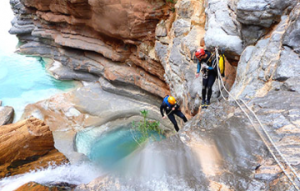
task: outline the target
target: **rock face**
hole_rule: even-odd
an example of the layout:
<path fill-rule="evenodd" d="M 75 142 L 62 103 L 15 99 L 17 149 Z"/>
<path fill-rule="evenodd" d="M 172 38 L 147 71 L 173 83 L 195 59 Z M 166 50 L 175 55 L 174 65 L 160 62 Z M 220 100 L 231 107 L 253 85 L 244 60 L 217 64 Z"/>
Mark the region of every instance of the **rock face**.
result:
<path fill-rule="evenodd" d="M 73 164 L 83 159 L 82 154 L 77 152 L 75 148 L 74 142 L 77 132 L 83 131 L 87 128 L 93 128 L 104 131 L 104 132 L 121 127 L 125 127 L 130 128 L 133 121 L 137 121 L 141 119 L 140 111 L 144 110 L 144 109 L 149 111 L 149 119 L 160 121 L 161 119 L 161 115 L 159 109 L 160 103 L 157 103 L 157 105 L 149 104 L 149 99 L 152 99 L 151 103 L 156 101 L 157 97 L 145 97 L 144 101 L 140 101 L 138 97 L 143 97 L 143 92 L 134 92 L 136 93 L 135 97 L 125 97 L 130 94 L 124 90 L 117 95 L 113 93 L 115 90 L 113 86 L 105 85 L 107 90 L 113 92 L 111 93 L 103 90 L 99 84 L 100 83 L 91 83 L 72 92 L 52 97 L 51 99 L 28 105 L 26 108 L 22 118 L 28 118 L 29 116 L 33 116 L 42 120 L 48 125 L 53 134 L 56 148 L 66 156 Z M 173 131 L 173 127 L 168 120 L 161 120 L 160 127 L 168 132 Z M 106 83 L 102 81 L 101 83 Z"/>
<path fill-rule="evenodd" d="M 159 184 L 165 184 L 167 190 L 221 190 L 261 190 L 267 190 L 265 185 L 268 180 L 264 179 L 254 179 L 253 177 L 257 174 L 255 170 L 258 166 L 264 164 L 263 158 L 271 158 L 265 147 L 243 113 L 237 110 L 234 106 L 230 106 L 224 102 L 215 104 L 210 107 L 205 112 L 201 112 L 188 122 L 178 135 L 172 136 L 164 140 L 147 145 L 134 155 L 128 158 L 122 165 L 122 169 L 127 176 L 123 179 L 117 179 L 114 177 L 106 176 L 98 178 L 88 184 L 78 186 L 76 190 L 80 191 L 97 190 L 114 190 L 118 187 L 125 188 L 132 190 L 159 190 Z M 144 176 L 150 176 L 145 180 L 150 180 L 156 183 L 151 185 L 139 180 Z M 269 170 L 270 174 L 278 173 L 278 169 L 276 171 Z M 168 178 L 176 178 L 168 184 Z M 164 174 L 167 178 L 161 178 L 160 174 Z M 159 177 L 164 180 L 159 181 L 154 178 Z M 181 184 L 188 181 L 188 185 Z M 151 155 L 151 159 L 146 159 Z"/>
<path fill-rule="evenodd" d="M 3 125 L 9 124 L 13 122 L 14 114 L 14 109 L 12 107 L 8 106 L 2 107 L 0 105 L 0 126 Z"/>
<path fill-rule="evenodd" d="M 54 148 L 53 136 L 47 125 L 40 120 L 33 118 L 29 118 L 29 119 L 21 121 L 17 123 L 9 125 L 1 126 L 0 131 L 0 161 L 1 165 L 0 167 L 1 171 L 0 176 L 1 178 L 12 175 L 28 172 L 37 168 L 46 167 L 49 165 L 49 162 L 54 162 L 58 164 L 62 163 L 67 161 L 65 157 Z"/>
<path fill-rule="evenodd" d="M 238 59 L 238 56 L 242 54 L 243 48 L 243 42 L 241 36 L 241 24 L 236 20 L 236 16 L 234 12 L 229 9 L 228 2 L 227 0 L 215 1 L 217 0 L 208 0 L 206 10 L 207 17 L 206 28 L 205 43 L 207 48 L 214 51 L 214 47 L 219 47 L 225 49 L 225 53 L 233 59 Z"/>
<path fill-rule="evenodd" d="M 236 3 L 236 10 L 237 18 L 241 23 L 246 24 L 256 25 L 264 27 L 270 27 L 273 23 L 275 21 L 280 21 L 280 18 L 282 14 L 286 11 L 291 10 L 291 9 L 297 2 L 298 1 L 288 0 L 274 0 L 276 1 L 270 0 L 259 0 L 248 2 L 250 1 L 244 0 L 237 0 Z"/>
<path fill-rule="evenodd" d="M 194 58 L 194 51 L 199 47 L 201 39 L 203 39 L 205 32 L 204 28 L 205 16 L 203 2 L 195 1 L 181 0 L 177 2 L 175 14 L 167 20 L 164 20 L 159 27 L 170 28 L 168 23 L 172 23 L 171 27 L 166 37 L 161 35 L 156 36 L 155 51 L 158 58 L 164 67 L 166 80 L 170 87 L 172 95 L 176 97 L 183 108 L 186 114 L 195 114 L 198 112 L 198 108 L 200 104 L 201 87 L 201 83 L 200 79 L 195 79 L 196 66 L 192 59 Z M 176 18 L 176 21 L 172 21 Z"/>
<path fill-rule="evenodd" d="M 72 191 L 74 190 L 74 186 L 64 185 L 59 185 L 45 186 L 34 182 L 30 182 L 18 188 L 16 191 L 58 191 L 63 190 L 68 191 Z"/>
<path fill-rule="evenodd" d="M 116 84 L 121 83 L 129 84 L 137 89 L 141 88 L 156 96 L 163 97 L 169 93 L 169 89 L 164 80 L 163 74 L 164 74 L 163 68 L 154 55 L 154 48 L 152 42 L 155 36 L 155 28 L 157 23 L 163 18 L 168 16 L 172 3 L 166 3 L 161 0 L 155 2 L 138 0 L 131 1 L 111 2 L 100 0 L 87 1 L 87 0 L 62 2 L 58 0 L 49 0 L 45 1 L 39 0 L 10 0 L 16 16 L 10 33 L 17 35 L 20 41 L 24 43 L 20 48 L 20 52 L 26 54 L 53 58 L 61 63 L 65 67 L 60 67 L 55 70 L 54 74 L 58 79 L 67 80 L 74 79 L 86 81 L 97 81 L 98 77 L 103 77 Z"/>
<path fill-rule="evenodd" d="M 160 120 L 159 107 L 162 97 L 170 93 L 175 96 L 183 111 L 189 117 L 195 116 L 184 128 L 184 140 L 198 155 L 203 164 L 201 169 L 207 179 L 203 185 L 206 189 L 225 190 L 290 190 L 287 180 L 242 112 L 230 102 L 218 102 L 219 90 L 216 82 L 213 88 L 214 98 L 212 105 L 205 111 L 198 110 L 201 102 L 202 78 L 195 78 L 196 67 L 194 53 L 197 48 L 204 47 L 213 51 L 215 47 L 224 48 L 227 59 L 224 82 L 235 98 L 247 100 L 250 106 L 261 116 L 261 120 L 276 144 L 291 164 L 299 171 L 299 138 L 299 80 L 300 72 L 299 33 L 300 3 L 294 0 L 209 0 L 205 1 L 191 0 L 178 0 L 174 8 L 172 3 L 135 0 L 131 1 L 77 0 L 70 1 L 48 0 L 11 0 L 16 15 L 11 32 L 17 35 L 23 44 L 20 48 L 21 53 L 50 57 L 57 61 L 49 69 L 57 79 L 74 79 L 92 82 L 75 91 L 28 106 L 23 117 L 34 116 L 44 120 L 53 132 L 57 148 L 73 161 L 82 159 L 82 155 L 74 150 L 74 138 L 77 132 L 89 128 L 115 128 L 121 124 L 128 125 L 133 119 L 139 119 L 139 110 L 144 109 L 150 110 L 150 119 Z M 161 123 L 165 130 L 172 130 L 172 126 L 165 121 Z M 94 185 L 84 185 L 78 189 L 86 190 L 93 189 Z"/>
<path fill-rule="evenodd" d="M 299 54 L 297 52 L 297 46 L 286 46 L 285 43 L 286 36 L 291 35 L 291 38 L 298 29 L 295 26 L 295 22 L 294 18 L 299 17 L 299 3 L 288 16 L 283 16 L 280 23 L 277 25 L 268 38 L 262 39 L 254 46 L 248 46 L 243 53 L 240 61 L 238 67 L 236 80 L 231 91 L 234 96 L 238 98 L 245 98 L 249 99 L 255 97 L 261 97 L 267 94 L 271 90 L 283 90 L 287 89 L 293 91 L 297 91 L 297 86 L 294 82 L 298 77 L 300 73 L 298 66 L 300 62 Z M 295 47 L 295 50 L 291 49 Z"/>

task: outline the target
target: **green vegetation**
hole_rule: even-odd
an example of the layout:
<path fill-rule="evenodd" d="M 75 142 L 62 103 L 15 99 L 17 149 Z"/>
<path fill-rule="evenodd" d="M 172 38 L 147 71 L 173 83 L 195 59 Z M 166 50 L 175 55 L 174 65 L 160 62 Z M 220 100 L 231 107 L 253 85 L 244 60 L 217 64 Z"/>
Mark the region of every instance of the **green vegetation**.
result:
<path fill-rule="evenodd" d="M 177 2 L 173 0 L 166 0 L 166 2 L 169 2 L 175 4 Z"/>
<path fill-rule="evenodd" d="M 134 133 L 133 136 L 135 140 L 138 144 L 142 143 L 148 139 L 150 137 L 154 139 L 154 140 L 158 139 L 155 137 L 156 132 L 159 136 L 159 137 L 165 132 L 161 129 L 159 127 L 160 122 L 156 121 L 151 121 L 147 119 L 148 113 L 147 109 L 142 111 L 140 111 L 141 115 L 143 116 L 143 120 L 138 122 L 132 122 L 132 129 Z M 137 133 L 141 135 L 137 136 L 136 135 Z"/>

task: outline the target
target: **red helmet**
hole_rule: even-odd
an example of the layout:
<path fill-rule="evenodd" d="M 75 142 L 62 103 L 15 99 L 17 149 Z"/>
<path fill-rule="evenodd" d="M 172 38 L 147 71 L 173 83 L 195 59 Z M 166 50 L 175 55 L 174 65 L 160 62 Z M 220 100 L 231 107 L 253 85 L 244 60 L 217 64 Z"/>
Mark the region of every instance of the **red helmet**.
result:
<path fill-rule="evenodd" d="M 205 53 L 204 49 L 201 48 L 199 49 L 195 52 L 195 56 L 198 58 L 199 58 L 204 55 L 205 55 Z"/>

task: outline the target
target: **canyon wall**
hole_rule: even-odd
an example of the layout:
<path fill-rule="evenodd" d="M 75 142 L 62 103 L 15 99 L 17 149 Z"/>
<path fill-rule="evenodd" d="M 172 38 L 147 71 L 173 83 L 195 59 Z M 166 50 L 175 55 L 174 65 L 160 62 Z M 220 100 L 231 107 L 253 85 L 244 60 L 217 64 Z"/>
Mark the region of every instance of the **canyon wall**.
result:
<path fill-rule="evenodd" d="M 24 1 L 12 0 L 11 3 L 16 16 L 10 33 L 17 35 L 21 43 L 20 52 L 24 54 L 34 55 L 53 58 L 62 64 L 61 68 L 53 72 L 57 79 L 74 79 L 88 81 L 96 81 L 100 78 L 104 78 L 116 86 L 127 86 L 144 90 L 157 97 L 163 97 L 169 93 L 169 89 L 164 79 L 164 69 L 155 57 L 153 40 L 155 35 L 155 28 L 157 23 L 163 18 L 167 17 L 172 13 L 170 10 L 170 3 L 167 4 L 163 1 L 114 1 L 110 2 L 106 1 L 46 1 L 26 0 Z"/>
<path fill-rule="evenodd" d="M 67 0 L 63 1 L 53 0 L 10 0 L 17 18 L 12 22 L 13 26 L 10 32 L 17 35 L 21 42 L 20 53 L 49 57 L 57 61 L 49 69 L 57 79 L 73 79 L 97 83 L 71 93 L 28 106 L 23 118 L 33 115 L 47 121 L 57 140 L 61 139 L 61 134 L 55 134 L 56 128 L 69 129 L 67 137 L 71 143 L 76 132 L 82 128 L 101 125 L 119 118 L 138 115 L 138 108 L 151 108 L 152 118 L 159 119 L 158 107 L 162 97 L 170 93 L 176 97 L 184 113 L 192 120 L 184 126 L 183 130 L 191 144 L 202 144 L 203 134 L 210 138 L 212 146 L 218 147 L 218 151 L 224 165 L 239 178 L 241 170 L 246 170 L 248 176 L 252 178 L 251 182 L 227 181 L 227 171 L 222 171 L 224 177 L 212 176 L 210 180 L 221 187 L 223 183 L 231 188 L 248 190 L 287 190 L 291 188 L 282 172 L 268 153 L 262 141 L 256 141 L 258 137 L 245 117 L 235 104 L 233 98 L 244 99 L 258 114 L 277 145 L 291 164 L 299 171 L 299 141 L 297 137 L 299 133 L 299 76 L 299 18 L 300 2 L 293 0 L 258 0 L 254 1 L 240 0 L 179 0 L 175 3 L 160 1 L 141 1 Z M 213 52 L 215 47 L 225 49 L 226 67 L 224 81 L 227 88 L 231 89 L 230 106 L 220 103 L 220 88 L 216 82 L 213 88 L 214 93 L 211 107 L 205 111 L 200 111 L 202 85 L 201 76 L 195 79 L 196 65 L 194 55 L 196 49 L 204 46 Z M 124 100 L 109 104 L 101 102 L 102 90 L 121 96 L 113 100 Z M 71 157 L 75 154 L 67 151 L 68 147 L 57 145 Z M 126 105 L 130 103 L 134 105 L 130 110 Z M 164 124 L 165 129 L 170 130 L 170 125 Z M 115 104 L 121 104 L 121 108 L 116 109 Z M 108 94 L 102 98 L 115 97 Z M 224 131 L 225 139 L 219 133 Z M 250 156 L 252 160 L 242 161 Z M 106 111 L 113 116 L 104 115 Z M 245 137 L 251 139 L 245 142 Z"/>

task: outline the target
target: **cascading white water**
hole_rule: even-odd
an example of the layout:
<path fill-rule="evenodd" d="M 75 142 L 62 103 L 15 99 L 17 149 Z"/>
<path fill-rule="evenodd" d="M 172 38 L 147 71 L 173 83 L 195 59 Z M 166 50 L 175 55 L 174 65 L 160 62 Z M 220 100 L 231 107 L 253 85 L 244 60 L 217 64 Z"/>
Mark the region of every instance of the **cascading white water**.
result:
<path fill-rule="evenodd" d="M 202 172 L 202 168 L 198 159 L 189 147 L 181 141 L 179 135 L 176 135 L 161 141 L 155 142 L 149 142 L 135 151 L 115 166 L 113 173 L 113 178 L 117 183 L 109 179 L 106 183 L 107 186 L 105 190 L 115 189 L 117 184 L 122 186 L 122 190 L 190 190 L 204 190 L 207 188 L 207 184 L 205 176 Z"/>
<path fill-rule="evenodd" d="M 102 175 L 103 175 L 103 171 L 95 166 L 91 164 L 87 163 L 83 163 L 76 165 L 72 165 L 68 164 L 59 166 L 51 165 L 47 168 L 38 170 L 23 174 L 9 177 L 4 179 L 0 180 L 0 191 L 12 191 L 25 184 L 29 182 L 36 182 L 42 184 L 51 184 L 59 182 L 64 182 L 77 185 L 80 184 L 85 184 Z"/>
<path fill-rule="evenodd" d="M 136 143 L 132 133 L 129 128 L 124 127 L 105 132 L 98 129 L 100 128 L 92 128 L 79 133 L 76 138 L 77 150 L 85 153 L 90 160 L 80 164 L 72 165 L 51 166 L 48 168 L 10 177 L 0 180 L 0 190 L 11 191 L 23 185 L 28 182 L 35 182 L 48 185 L 63 182 L 76 185 L 87 184 L 96 179 L 94 186 L 97 188 L 97 182 L 101 183 L 101 190 L 183 190 L 190 190 L 201 189 L 206 185 L 205 181 L 205 177 L 201 171 L 201 167 L 197 159 L 189 147 L 182 142 L 178 135 L 162 140 L 148 141 L 141 145 Z M 95 178 L 102 176 L 99 181 Z M 88 187 L 82 190 L 89 190 Z M 81 185 L 77 189 L 81 190 Z"/>

